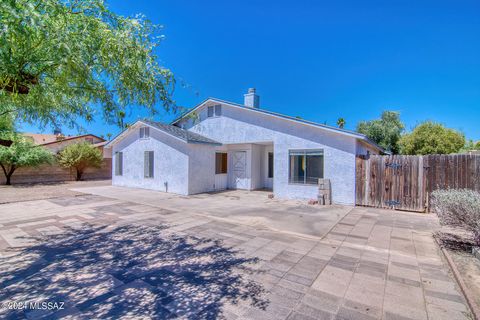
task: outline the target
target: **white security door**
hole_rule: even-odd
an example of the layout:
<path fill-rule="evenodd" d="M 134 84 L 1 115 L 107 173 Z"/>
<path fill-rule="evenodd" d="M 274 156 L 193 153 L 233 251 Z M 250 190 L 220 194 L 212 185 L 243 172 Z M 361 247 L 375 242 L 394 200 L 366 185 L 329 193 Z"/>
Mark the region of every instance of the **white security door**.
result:
<path fill-rule="evenodd" d="M 233 188 L 238 189 L 248 189 L 248 182 L 246 174 L 246 151 L 235 151 L 233 154 Z"/>

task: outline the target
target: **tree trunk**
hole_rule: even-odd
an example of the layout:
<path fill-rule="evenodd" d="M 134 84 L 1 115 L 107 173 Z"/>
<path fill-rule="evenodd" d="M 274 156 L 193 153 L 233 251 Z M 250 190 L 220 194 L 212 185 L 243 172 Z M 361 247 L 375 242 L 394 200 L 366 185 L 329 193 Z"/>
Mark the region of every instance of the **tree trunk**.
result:
<path fill-rule="evenodd" d="M 77 169 L 76 172 L 76 181 L 80 181 L 83 173 L 83 170 Z"/>
<path fill-rule="evenodd" d="M 17 168 L 13 165 L 7 170 L 4 165 L 0 165 L 3 170 L 6 180 L 5 185 L 11 185 L 11 177 L 16 169 Z"/>
<path fill-rule="evenodd" d="M 9 175 L 6 175 L 6 181 L 5 185 L 11 185 L 11 174 L 7 174 Z"/>

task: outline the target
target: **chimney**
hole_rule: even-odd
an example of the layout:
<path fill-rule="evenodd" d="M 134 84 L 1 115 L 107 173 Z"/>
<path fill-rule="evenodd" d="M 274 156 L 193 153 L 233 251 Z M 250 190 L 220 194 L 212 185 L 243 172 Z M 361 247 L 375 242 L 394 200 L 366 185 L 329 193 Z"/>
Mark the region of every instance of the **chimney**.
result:
<path fill-rule="evenodd" d="M 244 105 L 251 108 L 259 108 L 260 104 L 260 98 L 256 93 L 256 89 L 254 88 L 249 88 L 247 94 L 244 94 Z"/>

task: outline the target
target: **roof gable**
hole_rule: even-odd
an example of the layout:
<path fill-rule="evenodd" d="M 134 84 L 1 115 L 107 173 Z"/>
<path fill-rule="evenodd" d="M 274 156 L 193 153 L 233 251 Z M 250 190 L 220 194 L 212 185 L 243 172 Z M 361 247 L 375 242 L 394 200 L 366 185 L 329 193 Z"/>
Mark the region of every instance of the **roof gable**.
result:
<path fill-rule="evenodd" d="M 350 136 L 363 141 L 377 149 L 382 152 L 386 152 L 383 148 L 379 146 L 364 135 L 360 133 L 326 125 L 313 122 L 308 120 L 300 119 L 290 116 L 270 111 L 264 109 L 248 107 L 237 103 L 230 102 L 215 98 L 208 98 L 190 110 L 186 112 L 171 122 L 171 125 L 175 125 L 181 120 L 188 116 L 194 112 L 204 107 L 207 103 L 211 102 L 218 103 L 230 106 L 244 110 L 248 112 L 255 112 L 268 115 L 290 121 L 310 126 L 312 126 L 328 131 L 344 135 Z"/>
<path fill-rule="evenodd" d="M 208 138 L 201 135 L 181 128 L 176 126 L 148 120 L 139 120 L 130 127 L 119 134 L 104 146 L 109 147 L 121 140 L 129 134 L 130 134 L 132 130 L 143 124 L 154 129 L 158 130 L 175 138 L 185 143 L 204 144 L 221 145 L 221 143 Z"/>

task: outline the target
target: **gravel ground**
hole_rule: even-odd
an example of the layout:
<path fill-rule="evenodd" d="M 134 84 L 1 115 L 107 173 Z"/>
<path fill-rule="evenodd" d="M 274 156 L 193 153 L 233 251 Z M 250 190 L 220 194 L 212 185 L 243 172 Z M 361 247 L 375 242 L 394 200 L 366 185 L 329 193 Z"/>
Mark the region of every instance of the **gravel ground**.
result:
<path fill-rule="evenodd" d="M 59 197 L 81 195 L 81 192 L 69 190 L 73 188 L 111 185 L 111 180 L 96 180 L 92 181 L 80 181 L 78 182 L 74 181 L 47 183 L 25 184 L 21 184 L 9 186 L 1 185 L 0 188 L 0 204 L 25 201 L 46 199 Z"/>
<path fill-rule="evenodd" d="M 465 252 L 455 251 L 449 250 L 450 253 L 462 277 L 465 284 L 470 290 L 473 294 L 476 303 L 480 308 L 480 261 L 471 254 Z"/>

